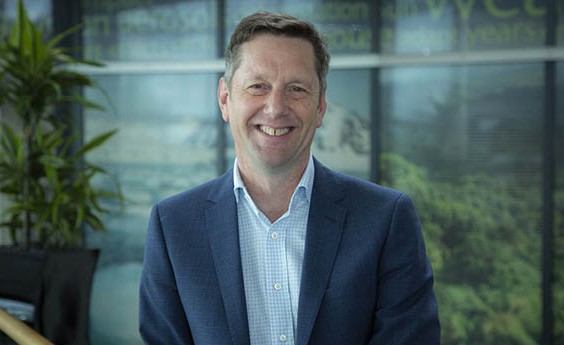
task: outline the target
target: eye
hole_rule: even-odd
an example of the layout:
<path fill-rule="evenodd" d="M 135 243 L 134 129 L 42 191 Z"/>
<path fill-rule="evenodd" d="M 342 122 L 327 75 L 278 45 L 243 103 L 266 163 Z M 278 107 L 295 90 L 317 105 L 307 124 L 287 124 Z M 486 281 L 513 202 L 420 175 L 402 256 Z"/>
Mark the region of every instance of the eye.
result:
<path fill-rule="evenodd" d="M 268 92 L 268 88 L 265 84 L 259 83 L 255 84 L 252 84 L 247 87 L 247 90 L 250 94 L 255 95 L 263 95 L 267 93 Z"/>
<path fill-rule="evenodd" d="M 304 98 L 308 96 L 308 90 L 300 86 L 297 86 L 295 85 L 288 88 L 288 92 L 292 98 Z"/>

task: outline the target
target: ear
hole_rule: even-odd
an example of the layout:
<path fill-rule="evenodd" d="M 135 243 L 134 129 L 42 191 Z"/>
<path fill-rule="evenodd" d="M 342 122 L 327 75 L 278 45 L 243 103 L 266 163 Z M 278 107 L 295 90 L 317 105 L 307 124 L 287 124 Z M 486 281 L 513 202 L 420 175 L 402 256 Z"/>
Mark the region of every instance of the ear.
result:
<path fill-rule="evenodd" d="M 321 127 L 325 113 L 327 109 L 327 105 L 326 96 L 324 92 L 323 92 L 321 96 L 320 96 L 318 108 L 317 110 L 318 114 L 317 124 L 317 128 Z"/>
<path fill-rule="evenodd" d="M 229 90 L 227 84 L 223 76 L 219 81 L 217 94 L 218 102 L 224 121 L 229 122 L 228 106 Z"/>

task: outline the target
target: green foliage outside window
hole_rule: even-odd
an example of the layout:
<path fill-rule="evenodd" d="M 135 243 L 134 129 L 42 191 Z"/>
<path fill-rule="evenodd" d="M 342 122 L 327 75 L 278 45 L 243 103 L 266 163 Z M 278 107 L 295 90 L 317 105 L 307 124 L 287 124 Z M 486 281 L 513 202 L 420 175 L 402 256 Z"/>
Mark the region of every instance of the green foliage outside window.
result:
<path fill-rule="evenodd" d="M 511 183 L 487 176 L 463 176 L 456 182 L 433 181 L 425 170 L 395 154 L 385 154 L 382 158 L 383 183 L 407 192 L 414 200 L 420 215 L 430 257 L 435 272 L 436 290 L 442 323 L 443 345 L 537 345 L 540 339 L 541 315 L 541 267 L 540 263 L 541 241 L 541 207 L 537 183 L 531 183 L 528 189 L 511 189 Z M 564 290 L 555 288 L 555 309 L 559 322 L 555 326 L 555 339 L 563 339 Z M 563 229 L 564 193 L 559 191 L 554 202 L 560 209 L 556 211 L 556 229 Z M 564 248 L 564 238 L 561 233 L 556 239 L 555 248 Z M 562 287 L 564 275 L 561 270 L 555 273 L 557 280 Z"/>

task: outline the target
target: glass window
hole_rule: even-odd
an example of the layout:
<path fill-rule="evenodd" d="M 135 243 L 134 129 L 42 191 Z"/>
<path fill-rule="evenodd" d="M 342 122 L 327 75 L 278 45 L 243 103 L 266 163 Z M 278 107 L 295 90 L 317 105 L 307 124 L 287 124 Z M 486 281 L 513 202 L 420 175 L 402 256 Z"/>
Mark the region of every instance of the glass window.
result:
<path fill-rule="evenodd" d="M 468 50 L 501 49 L 540 47 L 545 43 L 547 0 L 541 1 L 424 1 L 402 0 L 384 0 L 381 9 L 382 25 L 381 32 L 382 52 L 388 54 L 400 54 L 404 53 L 428 55 L 437 52 Z"/>
<path fill-rule="evenodd" d="M 330 72 L 328 78 L 327 101 L 328 105 L 322 126 L 317 130 L 312 149 L 312 154 L 323 163 L 337 170 L 366 179 L 370 178 L 371 114 L 371 99 L 372 91 L 370 70 L 357 69 L 353 70 L 334 70 Z"/>
<path fill-rule="evenodd" d="M 330 1 L 316 0 L 312 1 L 294 0 L 267 1 L 263 0 L 238 1 L 234 0 L 226 0 L 226 38 L 230 36 L 238 21 L 243 17 L 259 10 L 288 13 L 310 21 L 318 26 L 327 39 L 329 49 L 332 54 L 350 54 L 371 52 L 372 45 L 372 14 L 373 1 Z"/>
<path fill-rule="evenodd" d="M 112 344 L 112 339 L 119 335 L 125 339 L 121 344 L 138 343 L 137 316 L 137 290 L 148 218 L 151 206 L 160 199 L 173 195 L 216 176 L 217 154 L 217 104 L 215 98 L 217 77 L 212 74 L 192 74 L 188 75 L 132 75 L 96 76 L 96 80 L 107 96 L 94 90 L 87 92 L 87 96 L 107 106 L 108 113 L 90 112 L 85 115 L 85 135 L 87 139 L 104 131 L 116 128 L 120 131 L 109 144 L 92 153 L 88 158 L 111 172 L 120 183 L 127 200 L 122 215 L 104 217 L 109 234 L 89 234 L 87 240 L 88 246 L 102 249 L 92 293 L 91 316 L 91 335 L 94 344 Z"/>
<path fill-rule="evenodd" d="M 105 1 L 81 0 L 84 12 L 84 53 L 87 58 L 102 60 L 134 61 L 200 59 L 213 58 L 217 56 L 216 31 L 216 1 L 155 1 L 151 0 L 129 1 Z"/>
<path fill-rule="evenodd" d="M 382 71 L 383 143 L 382 169 L 384 182 L 410 194 L 418 207 L 436 277 L 436 290 L 440 308 L 444 344 L 536 344 L 541 327 L 540 312 L 540 296 L 541 270 L 540 266 L 541 234 L 539 221 L 541 214 L 541 176 L 543 100 L 543 64 L 458 67 L 413 67 L 386 69 Z"/>

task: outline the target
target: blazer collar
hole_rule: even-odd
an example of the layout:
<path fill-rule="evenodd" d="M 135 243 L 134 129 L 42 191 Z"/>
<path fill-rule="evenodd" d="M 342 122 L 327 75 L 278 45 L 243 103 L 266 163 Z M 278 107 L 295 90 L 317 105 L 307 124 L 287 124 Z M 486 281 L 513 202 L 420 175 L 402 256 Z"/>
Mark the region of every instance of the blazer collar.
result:
<path fill-rule="evenodd" d="M 223 300 L 226 318 L 232 336 L 233 344 L 238 345 L 250 345 L 250 342 L 244 286 L 240 253 L 238 227 L 236 203 L 233 188 L 232 170 L 219 178 L 216 188 L 211 191 L 208 199 L 212 205 L 206 209 L 205 214 L 206 227 L 208 234 L 219 285 Z"/>
<path fill-rule="evenodd" d="M 307 344 L 317 316 L 331 272 L 340 241 L 347 208 L 343 204 L 345 193 L 340 179 L 337 174 L 333 172 L 315 160 L 315 173 L 306 239 L 300 291 L 298 317 L 296 345 L 303 345 Z"/>

